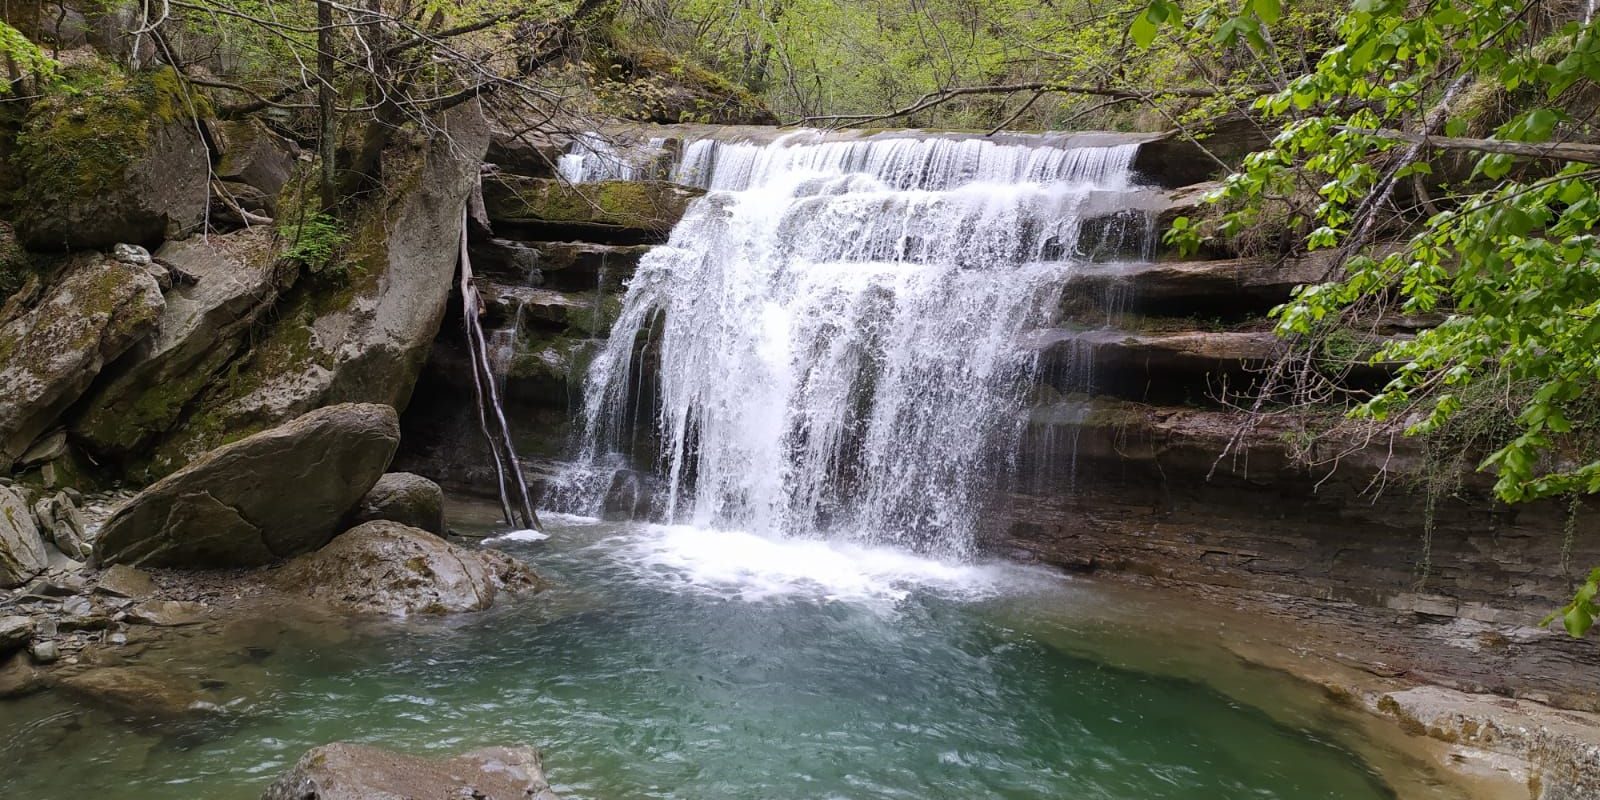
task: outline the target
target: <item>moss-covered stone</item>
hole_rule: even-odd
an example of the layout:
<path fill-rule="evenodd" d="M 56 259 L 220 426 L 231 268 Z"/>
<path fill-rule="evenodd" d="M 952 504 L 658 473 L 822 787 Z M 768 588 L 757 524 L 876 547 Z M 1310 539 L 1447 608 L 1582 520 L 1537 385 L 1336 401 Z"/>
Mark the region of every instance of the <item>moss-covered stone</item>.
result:
<path fill-rule="evenodd" d="M 579 239 L 586 235 L 607 238 L 661 238 L 682 218 L 690 201 L 702 192 L 665 182 L 641 181 L 611 181 L 573 186 L 554 179 L 502 176 L 484 184 L 484 198 L 490 218 L 496 221 L 537 225 L 574 232 Z"/>
<path fill-rule="evenodd" d="M 212 116 L 212 109 L 200 94 L 185 89 L 173 69 L 161 68 L 131 75 L 105 62 L 93 61 L 68 69 L 61 86 L 33 104 L 17 138 L 12 162 L 22 179 L 15 202 L 17 233 L 31 249 L 81 249 L 103 247 L 121 241 L 150 242 L 166 234 L 191 230 L 203 221 L 206 204 L 209 154 L 194 121 Z"/>

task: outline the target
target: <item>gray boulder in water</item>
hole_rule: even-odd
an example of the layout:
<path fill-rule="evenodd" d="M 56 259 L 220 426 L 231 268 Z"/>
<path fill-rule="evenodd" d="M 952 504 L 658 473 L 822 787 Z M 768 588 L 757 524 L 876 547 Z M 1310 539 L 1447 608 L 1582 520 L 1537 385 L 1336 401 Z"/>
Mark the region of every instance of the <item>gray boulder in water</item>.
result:
<path fill-rule="evenodd" d="M 352 521 L 358 523 L 381 520 L 387 520 L 441 535 L 446 531 L 443 504 L 443 491 L 436 482 L 412 473 L 389 473 L 383 475 L 358 505 Z"/>
<path fill-rule="evenodd" d="M 288 563 L 277 576 L 280 584 L 290 591 L 344 610 L 397 615 L 473 612 L 488 609 L 502 590 L 511 592 L 538 591 L 539 580 L 526 565 L 499 551 L 459 547 L 427 532 L 390 521 L 372 521 L 356 527 L 339 536 L 321 550 Z"/>
<path fill-rule="evenodd" d="M 261 800 L 395 800 L 399 798 L 479 798 L 483 800 L 559 800 L 545 778 L 537 749 L 527 746 L 485 748 L 444 760 L 425 759 L 352 743 L 334 743 L 309 750 L 292 769 L 268 787 Z"/>
<path fill-rule="evenodd" d="M 142 491 L 105 521 L 94 549 L 99 563 L 198 568 L 256 566 L 314 550 L 330 540 L 350 511 L 382 475 L 399 443 L 398 419 L 393 407 L 377 404 L 341 404 L 312 411 L 286 423 L 215 450 Z"/>
<path fill-rule="evenodd" d="M 23 584 L 44 570 L 48 564 L 48 555 L 32 515 L 25 500 L 10 488 L 0 486 L 0 588 L 12 588 Z"/>

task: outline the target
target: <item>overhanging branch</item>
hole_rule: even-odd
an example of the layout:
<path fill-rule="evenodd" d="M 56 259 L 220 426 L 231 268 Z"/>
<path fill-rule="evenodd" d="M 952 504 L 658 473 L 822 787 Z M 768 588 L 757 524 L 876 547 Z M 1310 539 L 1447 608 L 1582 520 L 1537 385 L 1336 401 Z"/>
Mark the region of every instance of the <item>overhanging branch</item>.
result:
<path fill-rule="evenodd" d="M 1487 139 L 1441 136 L 1430 136 L 1398 130 L 1383 129 L 1379 130 L 1340 126 L 1339 130 L 1347 132 L 1422 145 L 1430 148 L 1444 150 L 1467 151 L 1590 164 L 1600 164 L 1600 145 L 1572 143 L 1530 143 Z"/>

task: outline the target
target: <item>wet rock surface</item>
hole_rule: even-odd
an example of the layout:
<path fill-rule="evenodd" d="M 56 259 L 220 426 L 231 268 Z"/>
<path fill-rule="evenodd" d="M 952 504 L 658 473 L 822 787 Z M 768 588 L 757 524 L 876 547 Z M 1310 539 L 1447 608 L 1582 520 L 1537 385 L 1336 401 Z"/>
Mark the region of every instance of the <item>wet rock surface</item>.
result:
<path fill-rule="evenodd" d="M 503 553 L 454 545 L 430 533 L 393 522 L 377 521 L 360 525 L 340 535 L 321 550 L 286 564 L 274 577 L 274 582 L 292 593 L 345 610 L 399 616 L 483 611 L 493 605 L 502 590 L 514 593 L 539 589 L 538 578 L 524 565 Z"/>
<path fill-rule="evenodd" d="M 262 800 L 389 800 L 393 798 L 478 798 L 482 800 L 558 800 L 544 776 L 538 751 L 531 747 L 498 747 L 472 751 L 446 760 L 424 759 L 351 743 L 335 743 L 310 750 L 262 795 Z"/>
<path fill-rule="evenodd" d="M 334 536 L 340 522 L 383 474 L 399 441 L 396 413 L 388 405 L 344 404 L 316 410 L 280 426 L 220 448 L 141 492 L 106 520 L 94 552 L 101 563 L 199 568 L 260 565 L 318 548 Z"/>

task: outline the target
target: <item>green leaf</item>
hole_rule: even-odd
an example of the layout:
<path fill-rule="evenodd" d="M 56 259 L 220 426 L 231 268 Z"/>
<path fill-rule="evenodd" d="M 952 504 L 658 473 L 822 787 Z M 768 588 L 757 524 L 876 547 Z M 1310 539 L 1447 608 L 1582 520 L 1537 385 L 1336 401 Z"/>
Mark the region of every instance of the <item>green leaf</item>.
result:
<path fill-rule="evenodd" d="M 1282 11 L 1281 0 L 1252 0 L 1251 8 L 1262 21 L 1269 25 L 1277 23 L 1281 17 Z"/>
<path fill-rule="evenodd" d="M 1575 603 L 1562 616 L 1563 626 L 1570 636 L 1580 639 L 1592 627 L 1594 620 L 1592 616 Z"/>
<path fill-rule="evenodd" d="M 1141 13 L 1134 18 L 1129 30 L 1129 35 L 1137 46 L 1144 48 L 1148 47 L 1153 41 L 1157 32 L 1157 24 L 1150 17 L 1149 10 Z"/>

